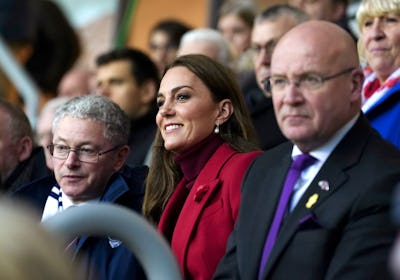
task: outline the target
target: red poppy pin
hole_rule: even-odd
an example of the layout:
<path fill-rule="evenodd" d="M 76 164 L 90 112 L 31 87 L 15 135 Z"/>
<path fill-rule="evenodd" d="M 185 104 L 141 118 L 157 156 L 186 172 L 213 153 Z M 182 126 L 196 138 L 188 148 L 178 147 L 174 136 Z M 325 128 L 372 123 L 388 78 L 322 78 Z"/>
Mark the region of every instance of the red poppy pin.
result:
<path fill-rule="evenodd" d="M 205 185 L 200 185 L 196 190 L 195 194 L 194 195 L 194 201 L 199 202 L 200 202 L 205 195 L 208 191 L 209 190 L 209 186 Z"/>

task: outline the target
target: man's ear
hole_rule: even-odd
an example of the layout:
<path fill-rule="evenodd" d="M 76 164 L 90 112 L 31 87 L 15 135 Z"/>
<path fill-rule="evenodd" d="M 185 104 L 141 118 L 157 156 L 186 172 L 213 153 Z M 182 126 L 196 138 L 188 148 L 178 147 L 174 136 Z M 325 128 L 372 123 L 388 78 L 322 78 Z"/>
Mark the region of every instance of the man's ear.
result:
<path fill-rule="evenodd" d="M 16 142 L 18 142 L 17 145 L 17 155 L 19 162 L 21 162 L 27 160 L 30 156 L 32 152 L 33 148 L 33 142 L 31 138 L 27 136 L 25 136 L 23 137 Z"/>
<path fill-rule="evenodd" d="M 362 98 L 361 97 L 362 88 L 364 80 L 364 75 L 361 69 L 357 69 L 353 70 L 351 78 L 352 80 L 352 82 L 351 87 L 352 85 L 351 92 L 352 98 L 350 98 L 354 101 L 357 101 Z"/>
<path fill-rule="evenodd" d="M 233 106 L 231 100 L 227 99 L 225 99 L 219 102 L 219 112 L 216 121 L 216 125 L 221 125 L 227 121 L 230 118 L 234 111 Z"/>
<path fill-rule="evenodd" d="M 130 149 L 128 145 L 125 145 L 120 148 L 116 156 L 117 158 L 116 162 L 114 164 L 114 170 L 116 171 L 120 170 L 123 166 L 128 156 Z"/>

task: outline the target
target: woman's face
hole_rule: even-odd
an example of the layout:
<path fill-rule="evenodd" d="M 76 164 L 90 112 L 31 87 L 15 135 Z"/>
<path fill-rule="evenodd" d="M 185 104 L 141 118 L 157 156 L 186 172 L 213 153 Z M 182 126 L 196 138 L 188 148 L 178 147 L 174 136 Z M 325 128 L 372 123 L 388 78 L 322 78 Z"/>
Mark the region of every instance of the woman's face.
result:
<path fill-rule="evenodd" d="M 207 137 L 212 133 L 216 125 L 220 109 L 219 104 L 212 99 L 212 94 L 202 81 L 193 73 L 185 67 L 179 66 L 168 70 L 162 79 L 157 99 L 159 110 L 156 118 L 156 122 L 163 138 L 165 149 L 176 153 L 180 153 L 187 150 Z"/>
<path fill-rule="evenodd" d="M 252 30 L 251 26 L 247 25 L 241 18 L 236 15 L 232 14 L 228 14 L 221 17 L 218 22 L 218 30 L 222 33 L 224 37 L 227 41 L 232 47 L 236 54 L 240 54 L 250 47 L 251 43 L 251 34 Z"/>
<path fill-rule="evenodd" d="M 150 52 L 150 56 L 158 68 L 160 74 L 162 74 L 166 66 L 173 62 L 176 57 L 177 47 L 172 45 L 168 36 L 169 35 L 162 31 L 156 31 L 152 33 L 149 44 Z"/>
<path fill-rule="evenodd" d="M 361 31 L 361 37 L 360 37 L 367 61 L 369 65 L 376 73 L 380 81 L 384 82 L 396 69 L 400 67 L 400 15 L 390 13 L 379 17 L 367 17 L 362 24 Z"/>

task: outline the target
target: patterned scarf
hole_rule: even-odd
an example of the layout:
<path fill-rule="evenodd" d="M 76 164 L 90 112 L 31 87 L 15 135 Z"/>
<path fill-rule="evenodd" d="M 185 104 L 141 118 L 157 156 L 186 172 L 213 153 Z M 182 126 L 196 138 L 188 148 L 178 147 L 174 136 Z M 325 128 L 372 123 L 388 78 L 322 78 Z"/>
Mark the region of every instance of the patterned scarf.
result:
<path fill-rule="evenodd" d="M 73 205 L 72 201 L 66 196 L 64 195 L 63 194 L 62 190 L 58 184 L 56 183 L 51 190 L 51 191 L 48 197 L 44 208 L 42 217 L 42 221 L 64 210 Z"/>
<path fill-rule="evenodd" d="M 400 81 L 400 68 L 399 68 L 389 76 L 389 78 L 381 85 L 378 79 L 376 73 L 372 73 L 367 75 L 363 86 L 362 95 L 363 106 L 362 107 L 363 112 L 367 111 L 375 104 L 394 86 Z"/>

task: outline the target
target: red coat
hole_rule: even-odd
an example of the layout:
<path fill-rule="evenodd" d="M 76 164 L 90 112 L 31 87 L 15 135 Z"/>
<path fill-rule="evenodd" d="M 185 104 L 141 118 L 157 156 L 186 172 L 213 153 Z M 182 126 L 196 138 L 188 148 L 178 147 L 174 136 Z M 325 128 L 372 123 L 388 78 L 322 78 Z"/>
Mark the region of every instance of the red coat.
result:
<path fill-rule="evenodd" d="M 246 170 L 252 161 L 261 152 L 239 153 L 233 150 L 228 145 L 223 144 L 216 151 L 203 168 L 191 189 L 178 218 L 171 241 L 171 246 L 185 279 L 210 280 L 219 262 L 225 252 L 227 238 L 232 231 L 238 215 L 240 201 L 241 183 Z M 172 225 L 169 221 L 176 211 L 176 207 L 185 192 L 185 183 L 181 181 L 170 198 L 161 217 L 158 228 L 160 232 L 166 235 Z"/>

